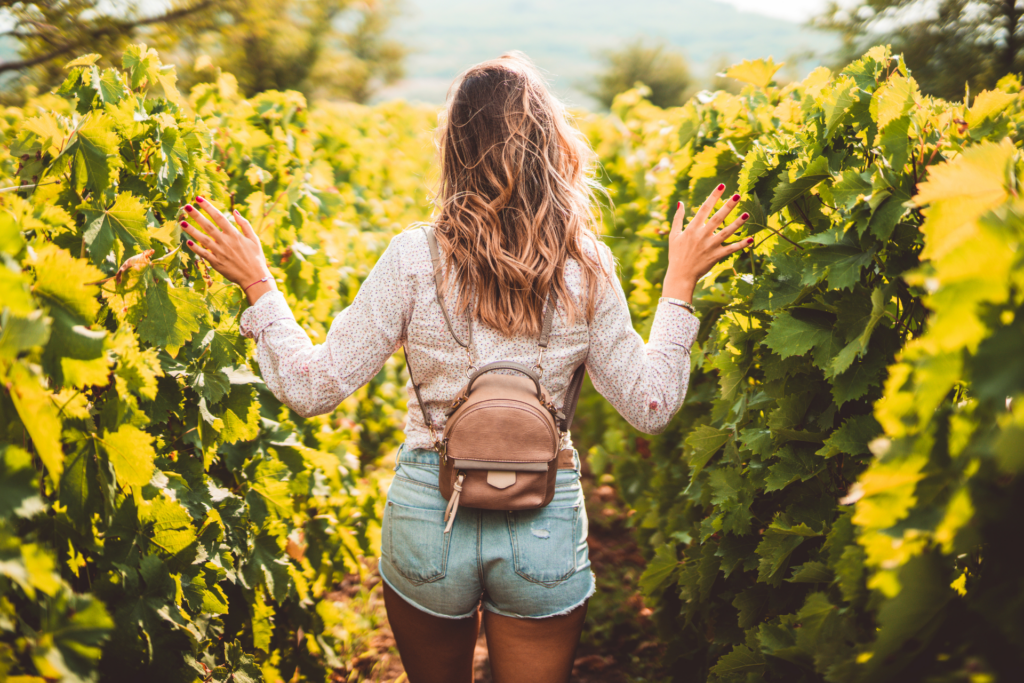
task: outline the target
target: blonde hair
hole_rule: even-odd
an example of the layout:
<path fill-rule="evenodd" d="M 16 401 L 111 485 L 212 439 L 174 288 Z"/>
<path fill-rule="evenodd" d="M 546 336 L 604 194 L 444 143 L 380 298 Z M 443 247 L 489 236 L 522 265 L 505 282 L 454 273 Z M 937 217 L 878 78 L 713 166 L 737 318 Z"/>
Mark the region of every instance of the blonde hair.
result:
<path fill-rule="evenodd" d="M 460 288 L 456 308 L 461 313 L 472 307 L 472 317 L 508 336 L 540 334 L 544 303 L 552 290 L 568 312 L 570 326 L 581 313 L 591 322 L 603 277 L 596 244 L 595 193 L 604 191 L 594 178 L 596 155 L 563 106 L 549 91 L 537 68 L 523 53 L 513 52 L 472 67 L 459 76 L 449 90 L 446 107 L 439 117 L 438 144 L 440 159 L 440 178 L 434 198 L 434 224 L 439 246 L 454 267 L 445 270 L 445 287 L 453 275 Z M 580 264 L 585 304 L 578 301 L 567 288 L 564 275 L 565 263 L 570 256 Z M 593 253 L 583 251 L 584 237 L 595 241 Z"/>

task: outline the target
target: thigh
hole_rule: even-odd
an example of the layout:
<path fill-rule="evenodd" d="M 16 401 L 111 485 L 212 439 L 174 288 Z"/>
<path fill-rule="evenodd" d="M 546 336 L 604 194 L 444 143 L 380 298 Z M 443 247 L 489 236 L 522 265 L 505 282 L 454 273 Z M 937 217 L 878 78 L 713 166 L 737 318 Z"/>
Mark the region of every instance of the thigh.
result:
<path fill-rule="evenodd" d="M 411 683 L 472 683 L 475 646 L 479 631 L 480 615 L 477 611 L 470 617 L 462 619 L 450 619 L 433 616 L 413 606 L 384 583 L 384 597 L 389 623 L 395 638 L 405 671 Z"/>
<path fill-rule="evenodd" d="M 494 683 L 517 683 L 525 681 L 532 683 L 565 683 L 569 681 L 581 632 L 585 621 L 587 607 L 586 603 L 566 614 L 539 619 L 506 617 L 489 611 L 484 614 L 485 631 L 493 679 Z"/>

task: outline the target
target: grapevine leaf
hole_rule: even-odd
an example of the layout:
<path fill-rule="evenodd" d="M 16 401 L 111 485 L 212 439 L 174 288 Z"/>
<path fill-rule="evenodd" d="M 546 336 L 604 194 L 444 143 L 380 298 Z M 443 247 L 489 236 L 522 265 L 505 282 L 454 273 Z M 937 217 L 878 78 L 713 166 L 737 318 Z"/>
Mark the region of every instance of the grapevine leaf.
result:
<path fill-rule="evenodd" d="M 60 482 L 60 498 L 62 505 L 66 506 L 68 518 L 76 529 L 84 535 L 91 536 L 92 519 L 93 513 L 99 510 L 99 493 L 97 483 L 99 478 L 94 447 L 91 440 L 83 441 L 77 453 L 70 457 Z"/>
<path fill-rule="evenodd" d="M 143 44 L 138 45 L 129 45 L 123 54 L 122 59 L 123 66 L 130 74 L 132 89 L 138 89 L 144 82 L 153 83 L 159 73 L 160 63 L 157 53 Z"/>
<path fill-rule="evenodd" d="M 712 457 L 725 445 L 732 433 L 730 430 L 717 429 L 707 425 L 702 425 L 688 436 L 685 442 L 691 449 L 689 464 L 693 471 L 691 475 L 694 479 Z"/>
<path fill-rule="evenodd" d="M 149 483 L 153 473 L 155 454 L 152 436 L 132 425 L 123 424 L 116 431 L 105 433 L 101 442 L 114 469 L 119 482 L 127 486 L 140 487 Z"/>
<path fill-rule="evenodd" d="M 725 73 L 726 76 L 761 89 L 767 88 L 771 83 L 775 74 L 780 70 L 785 63 L 775 64 L 773 58 L 769 57 L 768 59 L 746 60 L 729 68 Z"/>
<path fill-rule="evenodd" d="M 288 574 L 288 562 L 285 558 L 283 543 L 275 536 L 264 530 L 250 544 L 251 552 L 243 568 L 243 575 L 247 584 L 251 587 L 263 584 L 276 601 L 281 602 L 287 595 L 289 589 Z"/>
<path fill-rule="evenodd" d="M 1018 95 L 1007 93 L 997 89 L 983 91 L 976 96 L 965 118 L 967 125 L 971 128 L 980 127 L 986 120 L 995 118 L 1018 100 Z"/>
<path fill-rule="evenodd" d="M 174 558 L 184 553 L 195 540 L 196 536 L 191 517 L 178 502 L 170 500 L 164 496 L 158 496 L 139 508 L 140 518 L 145 522 L 152 525 L 152 535 L 150 541 L 165 557 Z"/>
<path fill-rule="evenodd" d="M 130 193 L 126 192 L 118 195 L 113 205 L 104 210 L 86 210 L 88 226 L 84 235 L 84 241 L 95 263 L 102 263 L 113 248 L 115 238 L 119 239 L 126 245 L 140 245 L 146 249 L 150 248 L 151 242 L 147 233 L 146 216 L 146 209 L 139 199 Z"/>
<path fill-rule="evenodd" d="M 34 261 L 36 280 L 32 288 L 33 292 L 52 306 L 58 306 L 72 316 L 78 324 L 92 324 L 99 310 L 99 304 L 96 298 L 99 289 L 89 284 L 103 278 L 103 273 L 82 259 L 77 259 L 55 245 L 49 244 L 37 250 Z"/>
<path fill-rule="evenodd" d="M 50 336 L 50 321 L 43 315 L 43 311 L 35 311 L 24 317 L 12 314 L 6 307 L 0 315 L 0 357 L 12 360 L 21 352 L 46 343 Z"/>
<path fill-rule="evenodd" d="M 831 177 L 829 172 L 828 159 L 823 156 L 819 156 L 807 166 L 797 178 L 791 181 L 783 180 L 776 188 L 769 213 L 773 214 L 780 211 L 811 189 L 823 181 Z"/>
<path fill-rule="evenodd" d="M 0 517 L 6 518 L 13 514 L 22 517 L 28 517 L 46 508 L 38 494 L 38 488 L 31 455 L 25 450 L 13 445 L 0 446 Z"/>
<path fill-rule="evenodd" d="M 638 582 L 639 588 L 645 596 L 654 597 L 658 595 L 663 587 L 671 580 L 680 566 L 676 553 L 675 544 L 666 544 L 656 548 L 654 557 L 647 565 Z"/>
<path fill-rule="evenodd" d="M 852 367 L 835 377 L 833 381 L 832 393 L 837 406 L 841 406 L 848 401 L 855 400 L 866 394 L 871 387 L 880 385 L 882 381 L 882 374 L 887 364 L 887 358 L 882 353 L 874 353 L 865 358 L 854 363 Z"/>
<path fill-rule="evenodd" d="M 66 63 L 64 67 L 65 71 L 77 67 L 92 66 L 103 57 L 99 54 L 95 53 L 90 53 L 76 58 Z"/>
<path fill-rule="evenodd" d="M 793 583 L 828 583 L 832 581 L 833 577 L 832 573 L 824 563 L 811 561 L 804 564 L 794 569 L 793 576 L 786 581 Z"/>
<path fill-rule="evenodd" d="M 850 209 L 863 197 L 867 197 L 872 194 L 873 188 L 869 174 L 852 170 L 848 170 L 843 173 L 841 181 L 835 184 L 831 190 L 837 204 L 846 209 Z"/>
<path fill-rule="evenodd" d="M 850 417 L 826 440 L 824 446 L 816 453 L 827 458 L 843 453 L 853 456 L 869 453 L 868 443 L 881 433 L 881 428 L 872 414 Z"/>
<path fill-rule="evenodd" d="M 763 585 L 755 585 L 749 587 L 737 594 L 731 604 L 738 610 L 738 624 L 740 628 L 745 630 L 753 627 L 762 621 L 762 617 L 768 606 L 770 594 Z"/>
<path fill-rule="evenodd" d="M 146 312 L 137 329 L 141 339 L 154 345 L 164 347 L 172 357 L 176 356 L 178 351 L 200 328 L 200 323 L 207 318 L 207 309 L 203 298 L 197 293 L 190 289 L 182 287 L 171 287 L 166 281 L 162 280 L 146 289 Z"/>
<path fill-rule="evenodd" d="M 37 453 L 52 478 L 57 482 L 63 470 L 64 455 L 60 440 L 62 426 L 58 411 L 52 400 L 52 394 L 41 385 L 36 377 L 32 375 L 21 365 L 14 365 L 9 372 L 10 393 L 15 409 L 31 439 Z"/>
<path fill-rule="evenodd" d="M 752 680 L 758 680 L 765 667 L 765 661 L 762 654 L 751 649 L 745 645 L 736 645 L 730 652 L 718 659 L 717 663 L 712 667 L 711 672 L 723 680 L 736 680 L 741 681 Z"/>
<path fill-rule="evenodd" d="M 764 340 L 764 344 L 783 359 L 792 356 L 803 355 L 818 345 L 830 343 L 832 338 L 831 327 L 823 321 L 815 318 L 798 318 L 789 313 L 783 313 L 776 316 L 773 321 L 768 334 Z"/>
<path fill-rule="evenodd" d="M 117 170 L 123 163 L 118 152 L 119 139 L 112 118 L 102 113 L 94 112 L 76 134 L 75 150 L 88 173 L 88 184 L 101 194 L 109 187 Z"/>

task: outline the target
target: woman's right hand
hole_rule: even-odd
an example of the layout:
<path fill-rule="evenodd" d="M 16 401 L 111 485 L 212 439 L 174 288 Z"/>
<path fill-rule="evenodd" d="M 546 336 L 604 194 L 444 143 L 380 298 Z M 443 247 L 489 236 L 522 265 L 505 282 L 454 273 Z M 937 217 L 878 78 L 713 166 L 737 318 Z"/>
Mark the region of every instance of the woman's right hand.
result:
<path fill-rule="evenodd" d="M 697 281 L 702 277 L 720 260 L 752 244 L 754 240 L 750 238 L 726 245 L 722 243 L 749 219 L 749 214 L 745 213 L 722 230 L 718 230 L 740 201 L 740 195 L 733 195 L 718 212 L 711 215 L 714 207 L 725 192 L 725 185 L 719 185 L 710 195 L 687 226 L 683 228 L 685 209 L 681 201 L 678 205 L 669 236 L 669 263 L 662 291 L 663 296 L 691 302 Z"/>

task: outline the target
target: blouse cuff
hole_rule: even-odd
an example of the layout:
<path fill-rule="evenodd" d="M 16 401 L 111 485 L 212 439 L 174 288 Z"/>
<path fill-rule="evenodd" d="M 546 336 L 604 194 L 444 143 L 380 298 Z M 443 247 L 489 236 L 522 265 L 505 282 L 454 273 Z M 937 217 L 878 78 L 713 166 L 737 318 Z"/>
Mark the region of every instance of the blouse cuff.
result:
<path fill-rule="evenodd" d="M 294 316 L 283 294 L 277 290 L 272 290 L 261 296 L 256 302 L 242 313 L 239 325 L 242 336 L 253 339 L 258 339 L 260 334 L 270 325 L 279 320 L 285 319 L 294 320 Z"/>
<path fill-rule="evenodd" d="M 699 319 L 683 307 L 664 301 L 659 303 L 652 326 L 649 341 L 666 341 L 684 348 L 688 354 L 699 330 L 700 324 Z"/>

